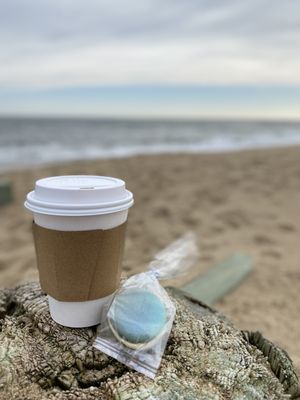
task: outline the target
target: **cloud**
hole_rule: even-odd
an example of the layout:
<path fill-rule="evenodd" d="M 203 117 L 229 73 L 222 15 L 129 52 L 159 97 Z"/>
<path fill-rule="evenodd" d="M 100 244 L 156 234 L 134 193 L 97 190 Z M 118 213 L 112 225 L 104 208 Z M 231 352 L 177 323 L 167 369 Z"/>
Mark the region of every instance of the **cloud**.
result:
<path fill-rule="evenodd" d="M 300 2 L 289 0 L 247 0 L 243 1 L 233 0 L 190 0 L 185 2 L 180 0 L 142 0 L 135 2 L 120 0 L 105 1 L 97 0 L 23 0 L 0 0 L 0 88 L 52 88 L 101 85 L 139 85 L 143 84 L 196 85 L 202 84 L 223 85 L 259 84 L 264 85 L 300 85 L 300 79 Z"/>

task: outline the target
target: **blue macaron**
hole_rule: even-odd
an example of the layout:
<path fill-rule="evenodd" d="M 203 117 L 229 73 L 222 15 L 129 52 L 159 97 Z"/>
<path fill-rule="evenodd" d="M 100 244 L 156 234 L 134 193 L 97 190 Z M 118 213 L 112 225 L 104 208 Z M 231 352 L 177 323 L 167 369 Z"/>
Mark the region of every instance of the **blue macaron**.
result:
<path fill-rule="evenodd" d="M 161 332 L 167 320 L 166 308 L 160 299 L 154 294 L 148 290 L 142 289 L 127 289 L 116 296 L 111 306 L 109 321 L 110 325 L 115 336 L 130 347 L 133 347 L 138 344 L 148 343 L 150 341 L 156 338 Z"/>

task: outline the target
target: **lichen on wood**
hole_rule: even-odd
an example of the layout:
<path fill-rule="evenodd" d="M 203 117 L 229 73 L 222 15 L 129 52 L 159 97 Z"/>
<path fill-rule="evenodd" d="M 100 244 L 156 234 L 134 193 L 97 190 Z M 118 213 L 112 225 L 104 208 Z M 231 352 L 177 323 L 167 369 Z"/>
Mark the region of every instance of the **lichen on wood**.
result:
<path fill-rule="evenodd" d="M 250 333 L 240 332 L 223 316 L 203 304 L 191 301 L 175 290 L 167 289 L 177 308 L 175 321 L 157 377 L 152 380 L 128 368 L 93 348 L 93 342 L 96 332 L 95 328 L 77 329 L 66 328 L 54 323 L 49 314 L 46 296 L 42 293 L 37 283 L 30 283 L 13 289 L 0 291 L 0 399 L 33 400 L 49 399 L 53 400 L 98 399 L 140 400 L 144 399 L 155 400 L 197 399 L 201 400 L 244 399 L 266 399 L 270 400 L 298 398 L 299 384 L 291 363 L 288 357 L 278 356 L 281 350 L 273 346 L 272 357 L 277 360 L 279 375 L 284 373 L 289 376 L 278 377 L 267 358 L 271 353 L 265 354 L 259 347 Z"/>

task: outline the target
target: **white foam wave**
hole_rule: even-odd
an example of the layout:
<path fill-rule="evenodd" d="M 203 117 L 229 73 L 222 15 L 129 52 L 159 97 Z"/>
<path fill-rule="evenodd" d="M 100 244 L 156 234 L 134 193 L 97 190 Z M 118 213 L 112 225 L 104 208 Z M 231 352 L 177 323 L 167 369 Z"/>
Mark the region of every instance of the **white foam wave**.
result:
<path fill-rule="evenodd" d="M 184 143 L 184 133 L 178 142 L 164 142 L 151 144 L 148 140 L 146 144 L 138 144 L 101 146 L 97 144 L 90 144 L 82 143 L 75 145 L 68 145 L 57 142 L 51 142 L 47 144 L 28 144 L 21 146 L 2 146 L 0 149 L 0 169 L 13 169 L 23 166 L 37 165 L 76 160 L 85 160 L 101 158 L 114 158 L 129 157 L 134 155 L 151 154 L 176 153 L 212 153 L 234 151 L 248 149 L 278 147 L 296 145 L 300 145 L 300 131 L 293 129 L 282 132 L 277 132 L 269 131 L 261 133 L 240 134 L 234 133 L 216 134 L 202 137 L 201 140 Z"/>

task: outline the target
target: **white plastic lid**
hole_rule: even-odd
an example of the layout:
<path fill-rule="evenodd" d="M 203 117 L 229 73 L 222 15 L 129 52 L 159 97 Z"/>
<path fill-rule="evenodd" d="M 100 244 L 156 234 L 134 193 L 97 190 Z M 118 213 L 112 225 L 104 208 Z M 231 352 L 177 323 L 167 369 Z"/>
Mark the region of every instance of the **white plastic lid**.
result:
<path fill-rule="evenodd" d="M 59 216 L 83 216 L 107 214 L 125 210 L 133 205 L 133 195 L 125 187 L 125 183 L 123 180 L 111 177 L 84 175 L 71 175 L 67 176 L 59 176 L 46 178 L 36 181 L 35 190 L 29 193 L 24 204 L 26 208 L 36 213 Z"/>

